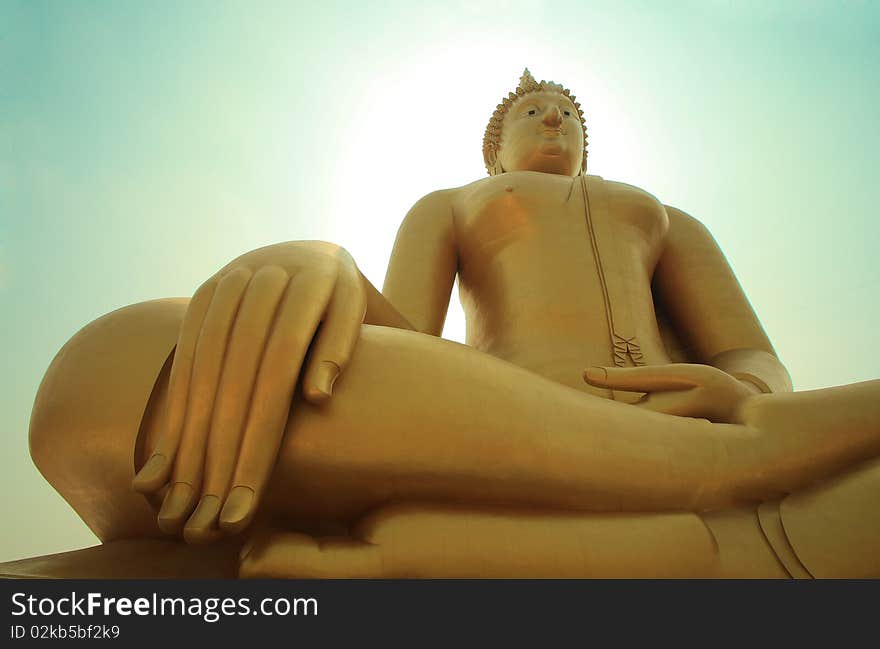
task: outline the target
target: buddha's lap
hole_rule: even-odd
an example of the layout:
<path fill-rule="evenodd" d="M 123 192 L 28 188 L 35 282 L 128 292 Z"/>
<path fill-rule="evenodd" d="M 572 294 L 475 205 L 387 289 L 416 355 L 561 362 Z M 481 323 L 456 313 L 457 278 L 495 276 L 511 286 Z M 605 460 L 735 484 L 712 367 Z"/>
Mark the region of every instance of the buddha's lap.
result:
<path fill-rule="evenodd" d="M 155 509 L 147 506 L 143 498 L 131 491 L 130 482 L 136 466 L 135 453 L 139 437 L 144 446 L 139 459 L 159 430 L 163 376 L 167 378 L 169 359 L 185 303 L 178 301 L 159 301 L 125 308 L 93 323 L 72 339 L 50 368 L 40 392 L 45 398 L 43 404 L 38 396 L 34 418 L 34 458 L 47 477 L 65 497 L 102 540 L 118 538 L 159 536 L 155 521 Z M 442 351 L 445 356 L 464 359 L 464 364 L 490 362 L 485 356 L 463 346 L 410 332 L 373 329 L 385 345 L 402 340 L 415 345 L 415 352 L 431 349 Z M 128 363 L 113 362 L 121 349 L 130 350 L 132 340 L 138 340 L 137 351 Z M 357 506 L 367 509 L 387 500 L 387 494 L 369 494 L 368 500 Z M 474 368 L 462 367 L 455 361 L 443 371 L 453 370 L 458 377 Z M 574 392 L 539 379 L 542 388 Z M 345 403 L 345 376 L 340 379 L 339 402 Z M 49 454 L 41 443 L 43 439 L 54 442 Z M 396 366 L 385 363 L 383 372 L 394 374 Z M 517 380 L 525 380 L 526 371 L 518 369 Z M 320 417 L 319 410 L 311 409 L 311 418 Z M 98 393 L 102 398 L 88 400 Z"/>
<path fill-rule="evenodd" d="M 67 343 L 48 370 L 35 405 L 31 435 L 34 460 L 53 485 L 102 539 L 160 535 L 155 524 L 156 498 L 148 508 L 143 497 L 131 491 L 131 479 L 161 435 L 162 414 L 173 349 L 187 300 L 159 300 L 122 308 L 87 325 Z M 478 374 L 487 363 L 503 375 L 514 376 L 516 382 L 539 385 L 542 390 L 573 392 L 520 369 L 459 344 L 413 332 L 365 326 L 360 356 L 375 356 L 363 369 L 373 377 L 380 373 L 386 377 L 405 371 L 415 361 L 426 361 L 425 351 L 434 370 L 454 376 L 458 396 L 467 395 L 467 386 L 462 385 L 475 370 Z M 396 404 L 396 413 L 383 412 L 385 417 L 411 415 L 416 423 L 425 413 L 409 411 L 405 395 L 387 393 L 373 391 L 366 401 L 383 399 Z M 347 416 L 349 425 L 359 426 L 363 403 L 354 402 L 350 393 L 335 395 L 335 403 L 351 401 Z M 293 407 L 312 421 L 326 419 L 326 413 L 299 401 Z M 337 392 L 345 392 L 345 373 L 338 383 Z M 370 412 L 383 413 L 382 405 L 373 403 Z M 402 360 L 400 353 L 405 347 L 410 356 Z M 442 396 L 443 385 L 431 387 Z M 351 495 L 361 491 L 353 485 Z M 450 410 L 441 404 L 439 410 Z"/>

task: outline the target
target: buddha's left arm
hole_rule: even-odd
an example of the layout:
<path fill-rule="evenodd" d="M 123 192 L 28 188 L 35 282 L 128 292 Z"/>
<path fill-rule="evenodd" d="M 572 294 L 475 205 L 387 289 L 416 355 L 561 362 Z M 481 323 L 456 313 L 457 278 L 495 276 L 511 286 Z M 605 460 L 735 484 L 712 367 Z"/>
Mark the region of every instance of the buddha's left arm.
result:
<path fill-rule="evenodd" d="M 678 333 L 686 342 L 696 361 L 722 369 L 760 392 L 791 392 L 792 386 L 789 373 L 779 360 L 767 336 L 726 259 L 712 236 L 703 224 L 680 210 L 666 206 L 670 222 L 663 252 L 654 273 L 655 298 L 662 303 Z"/>

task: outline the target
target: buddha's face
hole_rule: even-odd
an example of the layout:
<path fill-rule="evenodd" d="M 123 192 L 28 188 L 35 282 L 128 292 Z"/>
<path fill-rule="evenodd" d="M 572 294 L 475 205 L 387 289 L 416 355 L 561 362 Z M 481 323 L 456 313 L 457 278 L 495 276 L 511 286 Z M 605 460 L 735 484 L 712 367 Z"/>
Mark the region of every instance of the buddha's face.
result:
<path fill-rule="evenodd" d="M 504 171 L 514 171 L 529 170 L 573 176 L 579 175 L 582 167 L 584 135 L 578 113 L 570 99 L 564 95 L 556 92 L 541 91 L 526 94 L 515 101 L 504 117 L 498 154 L 498 159 Z"/>

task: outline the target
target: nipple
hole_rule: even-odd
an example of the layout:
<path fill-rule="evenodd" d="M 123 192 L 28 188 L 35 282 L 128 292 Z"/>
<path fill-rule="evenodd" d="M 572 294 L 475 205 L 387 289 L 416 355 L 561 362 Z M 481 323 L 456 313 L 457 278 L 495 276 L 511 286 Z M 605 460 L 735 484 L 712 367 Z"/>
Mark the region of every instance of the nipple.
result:
<path fill-rule="evenodd" d="M 505 187 L 505 191 L 508 192 L 513 192 L 514 189 L 512 185 L 508 185 Z"/>

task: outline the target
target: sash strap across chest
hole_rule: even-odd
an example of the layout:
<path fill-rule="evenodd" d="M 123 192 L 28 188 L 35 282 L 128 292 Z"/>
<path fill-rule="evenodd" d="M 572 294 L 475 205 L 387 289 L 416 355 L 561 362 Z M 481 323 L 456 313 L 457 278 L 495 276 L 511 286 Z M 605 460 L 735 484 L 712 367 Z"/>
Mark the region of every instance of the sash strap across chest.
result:
<path fill-rule="evenodd" d="M 602 290 L 609 334 L 612 359 L 615 367 L 644 366 L 645 362 L 637 336 L 631 301 L 634 289 L 629 284 L 631 280 L 623 262 L 627 257 L 626 251 L 619 248 L 624 244 L 615 234 L 602 178 L 594 175 L 587 176 L 581 175 L 580 179 L 586 228 Z M 642 393 L 612 391 L 612 399 L 630 403 L 640 400 Z"/>

